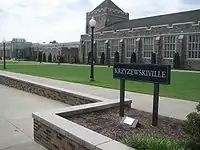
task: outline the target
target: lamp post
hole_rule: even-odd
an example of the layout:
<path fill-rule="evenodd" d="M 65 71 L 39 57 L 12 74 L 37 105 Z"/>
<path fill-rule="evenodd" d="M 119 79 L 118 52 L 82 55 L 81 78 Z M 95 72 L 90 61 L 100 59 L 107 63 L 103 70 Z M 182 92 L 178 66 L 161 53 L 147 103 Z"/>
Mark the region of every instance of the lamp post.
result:
<path fill-rule="evenodd" d="M 4 59 L 4 69 L 6 69 L 6 64 L 5 57 L 6 57 L 5 54 L 6 56 L 5 47 L 6 41 L 7 40 L 3 39 L 3 47 Z"/>
<path fill-rule="evenodd" d="M 90 72 L 91 70 L 90 75 L 90 81 L 94 81 L 94 67 L 93 56 L 94 42 L 94 30 L 96 23 L 95 19 L 94 18 L 93 16 L 89 22 L 91 29 L 91 68 Z"/>

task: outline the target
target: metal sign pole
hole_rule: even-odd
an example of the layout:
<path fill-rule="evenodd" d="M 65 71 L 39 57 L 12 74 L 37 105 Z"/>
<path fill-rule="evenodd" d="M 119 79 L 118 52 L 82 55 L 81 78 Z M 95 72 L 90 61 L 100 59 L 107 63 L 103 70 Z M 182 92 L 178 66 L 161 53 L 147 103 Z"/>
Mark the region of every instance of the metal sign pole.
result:
<path fill-rule="evenodd" d="M 159 100 L 159 84 L 155 83 L 154 85 L 154 89 L 153 104 L 153 109 L 152 124 L 153 126 L 157 126 L 158 122 L 158 114 Z"/>
<path fill-rule="evenodd" d="M 120 79 L 120 117 L 124 117 L 124 104 L 125 90 L 125 80 L 124 79 Z"/>

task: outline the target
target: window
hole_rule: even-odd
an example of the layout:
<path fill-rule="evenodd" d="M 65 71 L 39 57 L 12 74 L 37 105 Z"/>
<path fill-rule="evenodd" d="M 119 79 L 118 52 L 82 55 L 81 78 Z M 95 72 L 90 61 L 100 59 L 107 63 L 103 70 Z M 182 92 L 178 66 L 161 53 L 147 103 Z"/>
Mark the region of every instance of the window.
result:
<path fill-rule="evenodd" d="M 125 39 L 125 45 L 126 53 L 126 57 L 131 57 L 131 56 L 134 51 L 134 39 Z"/>
<path fill-rule="evenodd" d="M 86 45 L 86 54 L 88 57 L 88 54 L 91 50 L 91 42 L 89 41 L 87 41 L 85 47 Z"/>
<path fill-rule="evenodd" d="M 144 57 L 149 58 L 151 57 L 151 53 L 154 52 L 154 38 L 152 37 L 148 38 L 150 37 L 146 38 L 144 38 L 144 54 L 143 52 L 144 56 Z"/>
<path fill-rule="evenodd" d="M 188 57 L 191 58 L 200 58 L 200 35 L 191 35 L 189 36 L 188 45 Z"/>
<path fill-rule="evenodd" d="M 164 37 L 164 57 L 167 58 L 173 58 L 174 57 L 174 53 L 176 50 L 176 37 L 174 36 L 167 36 L 169 37 Z"/>
<path fill-rule="evenodd" d="M 120 55 L 121 50 L 120 52 L 119 44 L 121 42 L 117 39 L 114 39 L 112 40 L 111 41 L 111 57 L 114 57 L 115 52 L 118 51 Z"/>
<path fill-rule="evenodd" d="M 101 41 L 97 41 L 97 55 L 100 57 L 103 51 L 105 54 L 105 40 Z"/>

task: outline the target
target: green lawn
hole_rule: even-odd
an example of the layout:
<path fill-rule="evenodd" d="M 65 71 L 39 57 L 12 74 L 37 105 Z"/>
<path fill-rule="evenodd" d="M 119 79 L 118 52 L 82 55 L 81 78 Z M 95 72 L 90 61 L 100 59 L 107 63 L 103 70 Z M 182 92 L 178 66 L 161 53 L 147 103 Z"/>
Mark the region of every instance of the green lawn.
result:
<path fill-rule="evenodd" d="M 98 86 L 111 88 L 115 89 L 119 89 L 119 80 L 113 79 L 112 74 L 112 68 L 104 67 L 95 67 L 95 82 L 89 82 L 90 67 L 84 66 L 80 66 L 60 65 L 53 64 L 55 65 L 48 65 L 32 63 L 22 63 L 14 62 L 16 63 L 8 62 L 6 71 L 8 71 L 26 74 L 44 77 L 61 80 L 75 82 L 85 84 Z M 172 72 L 172 77 L 170 85 L 161 85 L 160 92 L 161 96 L 177 98 L 195 101 L 200 101 L 200 73 L 188 73 Z M 153 90 L 153 86 L 149 83 L 126 81 L 126 91 L 132 91 L 141 93 L 152 94 Z M 0 66 L 0 70 L 1 68 L 3 71 L 3 66 Z"/>

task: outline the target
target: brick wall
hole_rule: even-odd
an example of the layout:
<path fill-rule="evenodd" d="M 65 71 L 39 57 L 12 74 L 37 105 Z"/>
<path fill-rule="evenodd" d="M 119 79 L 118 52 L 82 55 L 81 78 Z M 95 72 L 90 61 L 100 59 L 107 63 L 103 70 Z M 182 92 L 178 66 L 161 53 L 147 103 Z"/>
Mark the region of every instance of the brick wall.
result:
<path fill-rule="evenodd" d="M 71 140 L 65 136 L 59 133 L 47 126 L 43 124 L 35 119 L 34 120 L 34 140 L 38 143 L 45 147 L 46 148 L 50 150 L 90 150 L 82 146 L 76 142 Z"/>
<path fill-rule="evenodd" d="M 27 82 L 11 78 L 3 76 L 0 76 L 0 84 L 2 84 L 11 87 L 28 92 L 51 99 L 59 101 L 73 106 L 74 105 L 78 105 L 92 103 L 96 101 L 97 100 L 93 100 L 90 98 L 84 97 L 80 95 L 78 95 L 71 93 L 66 92 L 42 86 Z"/>

